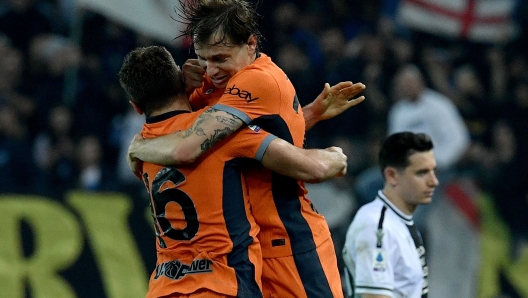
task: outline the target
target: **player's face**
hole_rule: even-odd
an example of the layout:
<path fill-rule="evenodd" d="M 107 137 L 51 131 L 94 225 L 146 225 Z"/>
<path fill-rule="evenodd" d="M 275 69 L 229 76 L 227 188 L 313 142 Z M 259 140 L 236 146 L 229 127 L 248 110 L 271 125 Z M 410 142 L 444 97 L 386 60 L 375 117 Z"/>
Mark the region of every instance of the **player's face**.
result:
<path fill-rule="evenodd" d="M 206 44 L 195 44 L 195 52 L 201 66 L 205 69 L 213 84 L 218 88 L 226 88 L 229 79 L 235 75 L 239 71 L 253 62 L 255 58 L 256 38 L 253 36 L 249 38 L 248 43 L 240 45 L 230 43 L 229 40 L 217 44 L 216 40 L 219 38 L 219 34 L 214 34 Z"/>
<path fill-rule="evenodd" d="M 403 171 L 399 173 L 398 185 L 401 197 L 406 204 L 410 206 L 416 206 L 422 204 L 426 204 L 431 203 L 435 188 L 440 184 L 435 174 L 436 164 L 433 151 L 429 151 L 427 152 L 418 152 L 413 154 L 409 157 L 410 165 Z"/>

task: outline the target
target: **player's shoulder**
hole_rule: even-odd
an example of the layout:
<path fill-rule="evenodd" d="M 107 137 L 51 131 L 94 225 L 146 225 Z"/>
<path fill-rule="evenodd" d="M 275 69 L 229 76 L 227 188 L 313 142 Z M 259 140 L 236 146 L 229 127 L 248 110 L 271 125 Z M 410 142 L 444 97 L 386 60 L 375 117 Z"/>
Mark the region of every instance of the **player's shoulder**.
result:
<path fill-rule="evenodd" d="M 359 208 L 353 219 L 352 225 L 361 229 L 366 228 L 377 228 L 378 223 L 382 212 L 383 204 L 379 200 L 375 200 L 371 202 L 364 205 Z"/>
<path fill-rule="evenodd" d="M 182 113 L 168 119 L 167 118 L 168 121 L 163 125 L 169 130 L 164 132 L 168 133 L 176 132 L 178 131 L 188 129 L 200 115 L 203 111 L 203 109 L 197 111 L 191 112 Z"/>
<path fill-rule="evenodd" d="M 252 63 L 238 72 L 232 79 L 233 80 L 248 82 L 250 82 L 256 85 L 271 87 L 276 86 L 282 81 L 287 80 L 287 77 L 283 70 L 274 63 L 273 63 L 269 57 L 264 54 L 260 54 L 262 55 Z"/>

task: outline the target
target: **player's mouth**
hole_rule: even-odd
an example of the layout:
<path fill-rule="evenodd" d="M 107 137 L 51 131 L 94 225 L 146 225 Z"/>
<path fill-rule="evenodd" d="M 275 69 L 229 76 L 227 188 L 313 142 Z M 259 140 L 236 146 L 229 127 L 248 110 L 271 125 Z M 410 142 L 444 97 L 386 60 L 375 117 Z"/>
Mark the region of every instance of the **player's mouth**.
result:
<path fill-rule="evenodd" d="M 211 82 L 216 86 L 221 86 L 226 84 L 228 80 L 228 76 L 227 75 L 225 76 L 211 78 Z"/>

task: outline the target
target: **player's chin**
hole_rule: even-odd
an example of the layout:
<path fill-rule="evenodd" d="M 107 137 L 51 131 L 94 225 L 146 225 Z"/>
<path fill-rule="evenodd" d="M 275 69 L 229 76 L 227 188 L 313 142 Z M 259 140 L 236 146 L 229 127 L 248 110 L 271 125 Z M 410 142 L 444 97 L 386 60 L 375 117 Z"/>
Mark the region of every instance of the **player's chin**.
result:
<path fill-rule="evenodd" d="M 433 193 L 429 194 L 426 194 L 422 199 L 422 203 L 424 204 L 428 204 L 432 202 L 433 198 Z"/>

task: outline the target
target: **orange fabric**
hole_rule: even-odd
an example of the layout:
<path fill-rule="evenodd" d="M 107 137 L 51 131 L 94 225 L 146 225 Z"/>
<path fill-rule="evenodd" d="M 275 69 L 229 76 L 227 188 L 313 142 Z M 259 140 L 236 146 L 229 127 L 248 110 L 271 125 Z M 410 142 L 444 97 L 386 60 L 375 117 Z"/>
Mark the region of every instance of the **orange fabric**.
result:
<path fill-rule="evenodd" d="M 214 84 L 213 84 L 208 76 L 206 76 L 203 83 L 201 88 L 198 88 L 190 95 L 189 100 L 194 110 L 202 109 L 208 106 L 212 106 L 213 104 L 217 102 L 224 92 L 224 90 L 215 88 Z"/>
<path fill-rule="evenodd" d="M 207 290 L 199 290 L 194 293 L 190 294 L 173 294 L 166 296 L 160 297 L 163 298 L 234 298 L 234 296 L 229 296 L 222 294 L 221 294 Z"/>
<path fill-rule="evenodd" d="M 268 134 L 262 131 L 257 132 L 245 127 L 221 142 L 219 146 L 208 152 L 192 165 L 175 167 L 165 167 L 149 163 L 143 163 L 144 179 L 150 194 L 154 215 L 159 220 L 155 223 L 157 256 L 156 270 L 151 275 L 147 297 L 159 297 L 171 294 L 189 294 L 203 288 L 221 295 L 236 296 L 240 288 L 236 268 L 243 268 L 246 275 L 238 277 L 248 279 L 248 284 L 255 285 L 260 293 L 261 251 L 256 237 L 258 229 L 250 212 L 248 200 L 245 194 L 243 178 L 238 171 L 230 172 L 228 165 L 237 157 L 253 158 Z M 158 122 L 145 124 L 141 133 L 146 139 L 189 128 L 197 117 L 197 113 L 185 113 Z M 236 184 L 229 184 L 233 181 L 240 181 L 236 190 Z M 231 257 L 235 265 L 228 264 Z M 231 177 L 225 177 L 226 173 L 232 173 Z M 224 198 L 224 191 L 228 197 Z M 237 253 L 231 253 L 236 249 Z"/>
<path fill-rule="evenodd" d="M 263 298 L 270 298 L 293 297 L 300 298 L 306 298 L 307 295 L 295 265 L 295 261 L 291 255 L 286 257 L 272 258 L 264 259 L 262 276 Z M 317 255 L 321 258 L 325 258 L 321 263 L 332 264 L 337 264 L 337 260 L 334 252 L 334 247 L 332 241 L 324 241 L 316 250 Z M 327 280 L 340 280 L 340 274 L 336 266 L 325 267 L 325 275 Z M 334 297 L 343 297 L 343 291 L 340 283 L 331 283 L 331 290 Z"/>
<path fill-rule="evenodd" d="M 246 180 L 252 212 L 260 229 L 258 236 L 260 241 L 264 258 L 280 258 L 295 255 L 299 256 L 298 262 L 304 262 L 301 257 L 305 251 L 313 251 L 323 243 L 332 242 L 328 225 L 323 216 L 318 214 L 311 202 L 306 196 L 306 191 L 303 183 L 277 174 L 263 168 L 253 167 L 246 170 Z M 295 89 L 283 71 L 273 63 L 268 56 L 263 54 L 252 63 L 244 68 L 231 78 L 222 96 L 218 98 L 219 91 L 211 88 L 211 82 L 206 78 L 202 90 L 196 90 L 193 96 L 196 102 L 202 96 L 208 105 L 221 109 L 225 106 L 228 113 L 233 109 L 252 120 L 251 124 L 255 124 L 267 131 L 300 147 L 304 146 L 305 124 L 302 110 L 297 99 Z M 330 270 L 333 274 L 325 274 L 331 289 L 341 288 L 341 283 L 337 263 L 332 261 L 336 258 L 334 250 L 324 250 L 325 255 L 320 256 L 324 270 Z M 289 271 L 298 269 L 294 263 L 278 268 L 268 268 L 264 271 L 279 276 L 295 276 Z M 305 267 L 303 273 L 306 281 L 308 276 L 324 278 L 322 270 L 312 272 Z M 293 287 L 288 278 L 275 278 L 274 283 L 283 283 L 283 287 Z M 295 283 L 298 287 L 297 291 L 303 291 L 301 283 Z M 314 261 L 306 259 L 306 264 Z M 334 297 L 342 297 L 342 294 Z"/>

